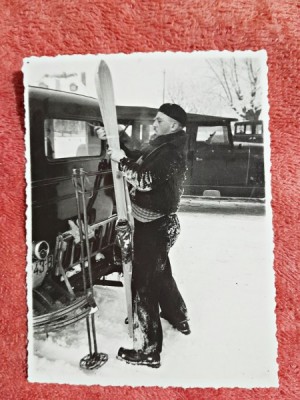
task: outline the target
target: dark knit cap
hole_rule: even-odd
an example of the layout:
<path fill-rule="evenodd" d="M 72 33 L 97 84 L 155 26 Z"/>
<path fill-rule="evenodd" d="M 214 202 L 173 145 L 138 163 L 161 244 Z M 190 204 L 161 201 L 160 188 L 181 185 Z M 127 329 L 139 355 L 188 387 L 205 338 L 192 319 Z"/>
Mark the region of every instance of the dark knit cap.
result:
<path fill-rule="evenodd" d="M 162 105 L 161 106 L 158 111 L 161 112 L 177 121 L 182 125 L 185 126 L 187 121 L 187 115 L 183 108 L 176 104 L 170 103 L 166 103 Z"/>

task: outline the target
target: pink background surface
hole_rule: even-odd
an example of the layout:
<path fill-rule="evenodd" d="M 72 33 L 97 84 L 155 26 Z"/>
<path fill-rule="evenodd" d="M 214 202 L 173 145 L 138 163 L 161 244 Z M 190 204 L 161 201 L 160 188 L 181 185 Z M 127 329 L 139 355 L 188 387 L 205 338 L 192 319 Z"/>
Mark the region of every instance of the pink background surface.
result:
<path fill-rule="evenodd" d="M 1 63 L 0 88 L 1 181 L 0 204 L 1 210 L 0 273 L 1 277 L 0 290 L 1 305 L 0 318 L 0 396 L 4 399 L 167 399 L 299 399 L 299 340 L 296 329 L 299 318 L 295 309 L 299 303 L 299 290 L 296 283 L 299 279 L 299 230 L 296 225 L 299 220 L 299 169 L 299 151 L 297 146 L 299 137 L 299 69 L 299 9 L 295 0 L 184 0 L 110 0 L 55 0 L 45 1 L 1 0 L 0 5 L 0 51 Z M 27 363 L 26 344 L 27 340 L 25 265 L 26 250 L 25 241 L 25 181 L 23 88 L 21 68 L 23 57 L 44 55 L 131 52 L 213 50 L 253 50 L 266 49 L 268 54 L 273 208 L 273 219 L 275 235 L 275 261 L 277 300 L 276 312 L 277 316 L 279 350 L 278 355 L 280 387 L 267 389 L 206 389 L 105 387 L 93 386 L 89 387 L 47 384 L 29 384 L 26 377 Z"/>

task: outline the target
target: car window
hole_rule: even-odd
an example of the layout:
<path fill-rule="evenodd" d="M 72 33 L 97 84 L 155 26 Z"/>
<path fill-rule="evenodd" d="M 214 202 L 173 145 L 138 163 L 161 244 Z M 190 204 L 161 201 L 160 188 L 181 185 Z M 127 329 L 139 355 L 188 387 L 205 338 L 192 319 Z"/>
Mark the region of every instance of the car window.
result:
<path fill-rule="evenodd" d="M 204 142 L 208 144 L 227 144 L 229 143 L 228 134 L 228 130 L 227 126 L 217 126 L 207 127 L 199 126 L 198 129 L 196 139 L 197 142 Z"/>
<path fill-rule="evenodd" d="M 236 134 L 240 134 L 251 135 L 255 134 L 258 135 L 262 135 L 263 133 L 263 127 L 261 123 L 256 123 L 258 124 L 249 124 L 237 125 L 236 128 Z"/>
<path fill-rule="evenodd" d="M 46 119 L 44 123 L 45 154 L 50 159 L 56 159 L 80 157 L 93 156 L 101 155 L 101 141 L 98 137 L 93 126 L 100 126 L 96 123 L 92 124 L 85 121 L 60 119 Z"/>
<path fill-rule="evenodd" d="M 255 134 L 258 135 L 262 135 L 263 133 L 263 125 L 261 124 L 257 124 L 256 126 L 256 130 Z"/>
<path fill-rule="evenodd" d="M 252 125 L 248 124 L 246 126 L 245 133 L 246 135 L 250 135 L 254 132 L 253 131 Z"/>

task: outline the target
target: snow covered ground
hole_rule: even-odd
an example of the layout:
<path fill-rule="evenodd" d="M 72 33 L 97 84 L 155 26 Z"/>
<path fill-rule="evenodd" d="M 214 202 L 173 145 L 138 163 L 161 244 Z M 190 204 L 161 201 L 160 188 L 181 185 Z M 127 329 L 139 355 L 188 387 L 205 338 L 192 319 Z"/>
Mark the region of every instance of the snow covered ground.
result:
<path fill-rule="evenodd" d="M 192 335 L 185 336 L 174 330 L 166 321 L 162 320 L 164 339 L 162 358 L 162 366 L 158 369 L 129 365 L 116 359 L 116 355 L 120 346 L 132 347 L 124 320 L 126 315 L 124 288 L 98 287 L 94 289 L 99 310 L 96 315 L 97 338 L 99 351 L 107 353 L 110 360 L 101 368 L 92 372 L 86 372 L 79 369 L 79 360 L 88 353 L 87 336 L 84 320 L 58 333 L 52 334 L 47 338 L 31 340 L 29 347 L 29 380 L 37 382 L 52 382 L 76 384 L 120 385 L 137 386 L 218 387 L 264 387 L 277 386 L 277 351 L 275 319 L 275 300 L 274 277 L 272 262 L 272 241 L 270 221 L 266 216 L 243 215 L 237 214 L 231 215 L 193 212 L 179 214 L 182 232 L 170 255 L 175 278 L 188 306 Z"/>

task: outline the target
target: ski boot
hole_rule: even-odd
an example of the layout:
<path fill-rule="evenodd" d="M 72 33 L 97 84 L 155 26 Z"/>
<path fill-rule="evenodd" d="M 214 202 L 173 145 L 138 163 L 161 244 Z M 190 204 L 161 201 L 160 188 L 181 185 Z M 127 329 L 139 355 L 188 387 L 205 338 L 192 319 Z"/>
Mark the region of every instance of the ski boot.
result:
<path fill-rule="evenodd" d="M 160 361 L 160 355 L 158 352 L 154 352 L 147 354 L 145 353 L 141 350 L 125 349 L 121 347 L 118 352 L 117 359 L 123 361 L 124 361 L 129 364 L 138 365 L 142 365 L 154 368 L 159 368 L 161 364 Z"/>
<path fill-rule="evenodd" d="M 189 335 L 191 332 L 191 330 L 189 324 L 187 320 L 179 322 L 173 322 L 168 319 L 167 316 L 165 316 L 161 311 L 160 316 L 160 317 L 168 321 L 173 327 L 174 328 L 180 332 L 185 335 Z"/>

